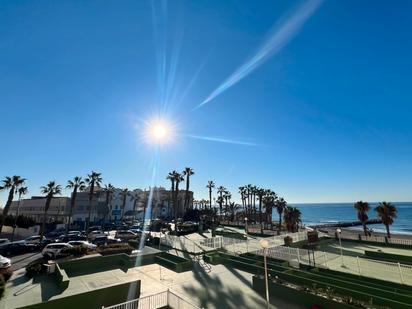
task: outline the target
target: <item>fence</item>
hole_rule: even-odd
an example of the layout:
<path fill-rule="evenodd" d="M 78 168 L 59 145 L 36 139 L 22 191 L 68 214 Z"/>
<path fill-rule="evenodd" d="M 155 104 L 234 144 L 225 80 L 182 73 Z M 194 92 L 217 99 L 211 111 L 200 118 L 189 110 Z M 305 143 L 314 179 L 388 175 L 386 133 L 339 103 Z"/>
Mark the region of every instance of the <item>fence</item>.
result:
<path fill-rule="evenodd" d="M 412 240 L 410 239 L 398 238 L 388 238 L 384 236 L 367 236 L 359 234 L 348 233 L 342 232 L 341 237 L 342 240 L 348 239 L 349 240 L 359 240 L 371 242 L 375 242 L 378 244 L 394 244 L 399 245 L 412 246 Z"/>
<path fill-rule="evenodd" d="M 179 296 L 173 292 L 169 290 L 163 292 L 143 297 L 115 305 L 107 307 L 103 306 L 102 309 L 154 309 L 168 307 L 175 309 L 200 309 L 200 308 Z"/>
<path fill-rule="evenodd" d="M 281 246 L 266 248 L 266 255 L 273 258 L 288 261 L 291 266 L 299 267 L 300 264 L 329 269 L 373 278 L 390 281 L 398 283 L 412 285 L 412 266 L 403 264 L 362 258 L 355 256 L 341 255 L 336 253 L 312 250 Z M 264 249 L 259 249 L 252 253 L 264 256 Z"/>

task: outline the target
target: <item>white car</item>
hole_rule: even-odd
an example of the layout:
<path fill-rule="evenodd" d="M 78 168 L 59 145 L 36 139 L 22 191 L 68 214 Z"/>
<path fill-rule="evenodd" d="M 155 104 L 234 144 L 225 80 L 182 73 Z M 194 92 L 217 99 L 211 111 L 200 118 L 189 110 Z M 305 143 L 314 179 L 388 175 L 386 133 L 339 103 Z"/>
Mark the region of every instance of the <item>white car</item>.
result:
<path fill-rule="evenodd" d="M 37 235 L 29 237 L 24 240 L 26 244 L 39 244 L 41 240 L 44 240 L 45 239 L 44 235 L 42 238 L 40 235 Z"/>
<path fill-rule="evenodd" d="M 11 265 L 11 260 L 7 258 L 0 255 L 0 269 L 4 269 L 10 267 Z"/>
<path fill-rule="evenodd" d="M 65 249 L 73 248 L 73 246 L 67 243 L 51 243 L 53 244 L 49 244 L 42 250 L 42 254 L 44 257 L 55 258 L 56 258 L 63 255 L 62 252 Z"/>
<path fill-rule="evenodd" d="M 108 232 L 104 232 L 100 230 L 94 230 L 96 231 L 92 231 L 88 234 L 88 238 L 91 240 L 93 240 L 97 237 L 102 236 L 107 236 L 109 235 Z"/>
<path fill-rule="evenodd" d="M 117 231 L 115 237 L 118 238 L 123 239 L 121 240 L 126 240 L 138 238 L 139 235 L 138 234 L 133 232 L 129 230 L 119 230 L 121 231 Z"/>
<path fill-rule="evenodd" d="M 78 240 L 80 241 L 70 241 L 67 243 L 75 247 L 76 246 L 82 246 L 87 248 L 88 249 L 89 249 L 93 250 L 97 248 L 97 246 L 86 241 L 82 241 Z"/>

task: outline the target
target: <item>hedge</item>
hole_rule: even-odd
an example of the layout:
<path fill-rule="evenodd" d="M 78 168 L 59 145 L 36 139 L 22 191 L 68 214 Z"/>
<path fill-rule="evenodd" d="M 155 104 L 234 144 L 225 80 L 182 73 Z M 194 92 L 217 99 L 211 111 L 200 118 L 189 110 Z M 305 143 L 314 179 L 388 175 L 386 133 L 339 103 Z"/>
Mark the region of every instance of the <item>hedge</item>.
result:
<path fill-rule="evenodd" d="M 365 256 L 368 258 L 382 260 L 393 262 L 398 262 L 406 264 L 412 265 L 412 256 L 408 256 L 395 254 L 382 252 L 365 250 Z"/>

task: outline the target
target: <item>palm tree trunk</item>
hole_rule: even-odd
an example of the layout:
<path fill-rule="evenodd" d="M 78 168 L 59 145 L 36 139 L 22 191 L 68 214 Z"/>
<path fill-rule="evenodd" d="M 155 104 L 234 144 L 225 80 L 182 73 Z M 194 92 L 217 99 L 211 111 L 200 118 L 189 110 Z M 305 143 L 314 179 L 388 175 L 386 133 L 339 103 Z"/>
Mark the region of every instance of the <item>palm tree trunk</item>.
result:
<path fill-rule="evenodd" d="M 91 184 L 89 195 L 89 208 L 88 219 L 86 223 L 86 233 L 87 231 L 90 226 L 91 215 L 92 201 L 94 190 L 94 184 Z"/>
<path fill-rule="evenodd" d="M 212 191 L 210 187 L 209 190 L 209 200 L 210 204 L 209 205 L 209 209 L 213 208 L 212 207 Z"/>
<path fill-rule="evenodd" d="M 278 226 L 277 235 L 280 235 L 281 233 L 282 216 L 281 212 L 280 214 L 279 212 L 279 217 Z"/>
<path fill-rule="evenodd" d="M 390 230 L 389 229 L 389 225 L 387 224 L 384 226 L 386 227 L 387 237 L 390 238 L 391 238 Z"/>
<path fill-rule="evenodd" d="M 68 218 L 68 222 L 66 228 L 66 236 L 68 235 L 71 219 L 73 211 L 75 207 L 77 192 L 76 188 L 73 192 L 72 196 L 71 205 Z"/>
<path fill-rule="evenodd" d="M 51 200 L 51 197 L 47 197 L 46 201 L 45 206 L 43 217 L 41 230 L 40 233 L 41 238 L 43 238 L 45 230 L 45 228 L 47 212 L 49 208 Z"/>
<path fill-rule="evenodd" d="M 4 226 L 5 219 L 8 213 L 11 206 L 12 202 L 14 196 L 15 186 L 12 186 L 9 192 L 7 201 L 3 210 L 2 216 L 0 224 L 0 233 L 2 232 L 3 224 Z"/>
<path fill-rule="evenodd" d="M 363 224 L 363 228 L 365 236 L 368 236 L 366 223 L 364 222 Z"/>

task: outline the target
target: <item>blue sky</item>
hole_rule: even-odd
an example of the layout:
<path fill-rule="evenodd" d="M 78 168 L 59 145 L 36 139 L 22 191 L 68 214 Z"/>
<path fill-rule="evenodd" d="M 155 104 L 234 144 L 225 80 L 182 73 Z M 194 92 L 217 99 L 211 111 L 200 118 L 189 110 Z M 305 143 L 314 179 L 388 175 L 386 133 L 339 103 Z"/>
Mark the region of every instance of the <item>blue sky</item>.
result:
<path fill-rule="evenodd" d="M 274 190 L 291 202 L 337 202 L 361 200 L 412 201 L 411 179 L 412 169 L 411 58 L 412 3 L 405 1 L 375 1 L 372 5 L 365 1 L 324 1 L 276 53 L 267 58 L 254 71 L 201 107 L 194 109 L 234 72 L 256 54 L 278 24 L 294 14 L 305 1 L 170 1 L 166 4 L 160 1 L 0 1 L 0 131 L 2 150 L 0 154 L 0 177 L 17 174 L 26 177 L 31 194 L 38 194 L 40 186 L 54 179 L 65 185 L 68 179 L 95 170 L 102 172 L 104 180 L 120 187 L 147 187 L 152 183 L 169 186 L 165 178 L 168 171 L 191 166 L 196 171 L 191 183 L 197 198 L 207 197 L 206 184 L 210 179 L 236 193 L 240 185 L 251 183 Z M 141 140 L 140 123 L 157 115 L 178 126 L 177 141 L 160 149 L 156 180 L 151 180 L 155 149 Z M 254 145 L 244 145 L 193 139 L 189 135 L 240 141 Z M 0 192 L 0 200 L 4 202 L 6 195 Z"/>

